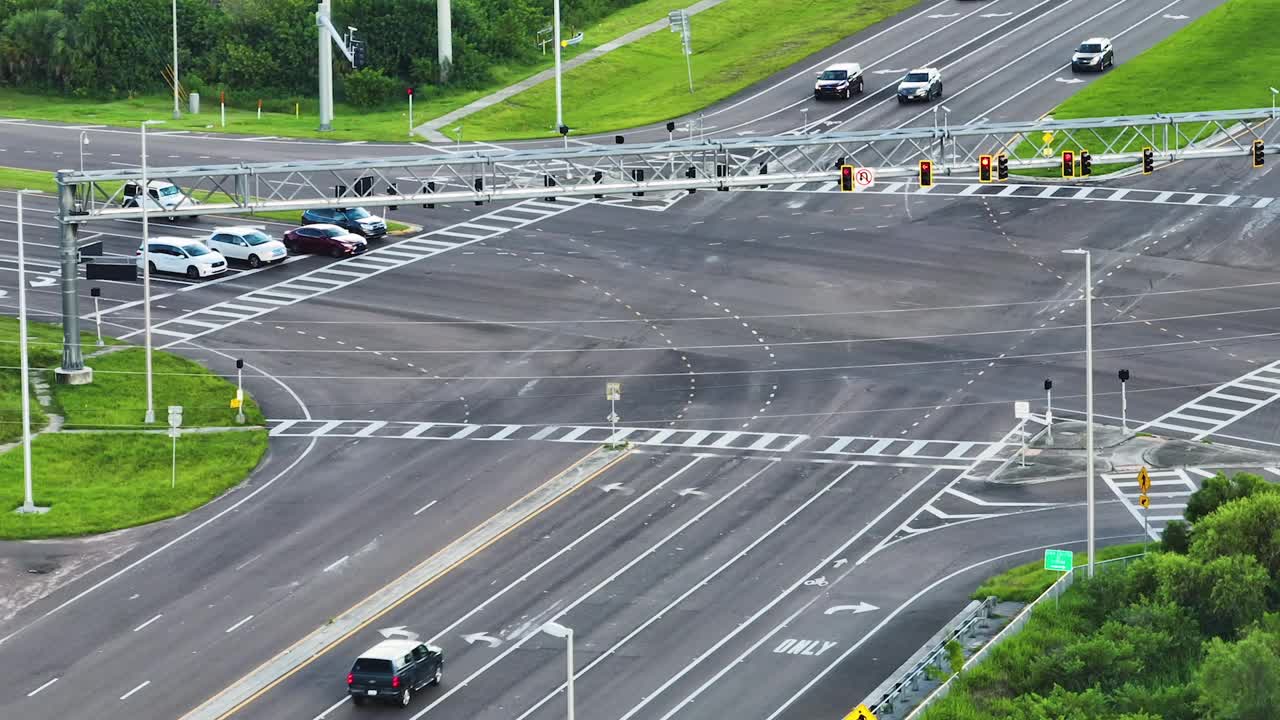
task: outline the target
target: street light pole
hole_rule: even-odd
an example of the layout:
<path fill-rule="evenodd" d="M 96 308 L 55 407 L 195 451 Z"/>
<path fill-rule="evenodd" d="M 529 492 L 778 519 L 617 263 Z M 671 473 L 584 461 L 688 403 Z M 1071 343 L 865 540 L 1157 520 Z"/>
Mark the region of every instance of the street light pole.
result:
<path fill-rule="evenodd" d="M 561 48 L 560 5 L 559 0 L 553 0 L 553 35 L 554 47 L 555 83 L 556 117 L 556 129 L 564 127 L 562 108 Z"/>
<path fill-rule="evenodd" d="M 1061 251 L 1066 254 L 1084 255 L 1085 264 L 1084 298 L 1085 302 L 1086 346 L 1086 463 L 1087 483 L 1086 492 L 1087 514 L 1087 543 L 1088 577 L 1093 578 L 1095 569 L 1095 495 L 1094 486 L 1095 476 L 1094 443 L 1092 318 L 1091 306 L 1092 294 L 1091 269 L 1091 253 L 1086 249 L 1069 249 Z"/>
<path fill-rule="evenodd" d="M 23 514 L 37 514 L 46 512 L 48 508 L 35 507 L 33 498 L 30 419 L 29 376 L 25 268 L 24 236 L 23 195 L 35 191 L 21 190 L 17 194 L 18 254 L 19 333 L 20 371 L 24 488 L 24 503 L 18 511 Z"/>
<path fill-rule="evenodd" d="M 146 128 L 148 124 L 158 124 L 163 121 L 148 120 L 141 123 L 141 198 L 139 202 L 142 209 L 142 236 L 144 328 L 145 348 L 145 376 L 146 408 L 143 423 L 150 424 L 155 423 L 155 415 L 153 399 L 152 339 L 151 328 L 151 299 L 149 245 L 149 223 L 148 204 L 150 200 L 150 193 L 147 175 Z"/>
<path fill-rule="evenodd" d="M 173 80 L 173 119 L 180 119 L 181 115 L 179 99 L 178 58 L 177 12 L 176 0 L 172 0 L 172 36 Z"/>
<path fill-rule="evenodd" d="M 553 636 L 566 639 L 567 675 L 566 687 L 567 695 L 567 720 L 574 720 L 575 714 L 574 670 L 573 649 L 573 629 L 552 620 L 543 625 L 543 631 Z"/>

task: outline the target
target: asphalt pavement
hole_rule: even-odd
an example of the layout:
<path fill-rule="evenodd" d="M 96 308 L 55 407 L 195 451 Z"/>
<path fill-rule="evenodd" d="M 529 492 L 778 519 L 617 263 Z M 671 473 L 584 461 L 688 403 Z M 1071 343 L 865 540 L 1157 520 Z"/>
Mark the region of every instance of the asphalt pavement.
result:
<path fill-rule="evenodd" d="M 574 627 L 578 710 L 588 717 L 840 717 L 954 614 L 985 575 L 1084 540 L 1081 478 L 1012 487 L 984 480 L 1019 447 L 1012 402 L 1029 399 L 1043 413 L 1042 379 L 1053 377 L 1055 412 L 1083 410 L 1083 259 L 1060 251 L 1083 246 L 1092 252 L 1098 414 L 1119 417 L 1118 368 L 1129 368 L 1127 417 L 1161 434 L 1190 439 L 1209 426 L 1216 441 L 1279 449 L 1273 283 L 1276 175 L 1238 160 L 1182 163 L 1085 193 L 1021 180 L 1004 196 L 952 177 L 934 189 L 840 194 L 821 187 L 480 207 L 402 208 L 395 217 L 423 227 L 350 261 L 310 257 L 202 282 L 157 277 L 153 310 L 158 342 L 227 374 L 244 357 L 247 386 L 271 418 L 271 453 L 248 483 L 192 515 L 118 534 L 117 556 L 96 567 L 75 565 L 0 622 L 0 662 L 20 670 L 0 696 L 6 717 L 88 717 L 194 717 L 351 717 L 379 711 L 343 701 L 350 659 L 386 634 L 414 634 L 446 648 L 446 681 L 413 701 L 406 717 L 552 718 L 563 714 L 564 642 L 537 631 L 549 619 Z M 922 4 L 706 112 L 705 132 L 722 136 L 933 123 L 933 106 L 903 108 L 884 90 L 903 68 L 943 66 L 948 122 L 1037 118 L 1080 85 L 1060 67 L 1079 37 L 1111 34 L 1124 61 L 1217 3 L 993 0 Z M 633 443 L 624 459 L 552 499 L 426 584 L 388 595 L 407 571 L 457 550 L 454 543 L 610 439 Z M 406 146 L 153 134 L 154 158 L 180 163 L 404 155 Z M 52 201 L 31 197 L 26 232 L 37 318 L 57 319 L 56 252 Z M 0 162 L 50 170 L 67 163 L 79 129 L 5 121 Z M 811 101 L 812 67 L 838 57 L 859 60 L 869 71 L 866 95 L 846 104 Z M 1121 477 L 1099 477 L 1099 538 L 1113 543 L 1142 537 Z M 104 331 L 138 342 L 142 316 L 136 284 L 101 282 Z M 281 673 L 268 662 L 365 602 L 381 613 Z M 129 162 L 135 138 L 126 130 L 95 129 L 86 168 Z M 130 257 L 139 244 L 139 224 L 115 220 L 85 229 L 112 254 Z M 155 232 L 198 238 L 227 219 L 158 223 Z M 12 312 L 16 266 L 0 261 L 0 302 Z M 0 243 L 14 242 L 12 197 L 0 195 Z M 1204 475 L 1188 470 L 1166 479 L 1192 488 Z M 603 384 L 621 381 L 623 399 L 611 408 Z M 38 564 L 29 551 L 0 546 L 0 555 Z M 87 281 L 80 286 L 86 327 L 93 328 Z"/>

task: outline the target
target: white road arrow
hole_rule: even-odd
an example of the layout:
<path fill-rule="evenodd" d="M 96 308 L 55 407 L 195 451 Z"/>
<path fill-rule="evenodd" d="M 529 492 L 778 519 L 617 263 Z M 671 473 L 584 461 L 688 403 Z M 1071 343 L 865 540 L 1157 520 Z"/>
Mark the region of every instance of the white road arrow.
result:
<path fill-rule="evenodd" d="M 874 75 L 875 74 L 901 74 L 907 72 L 906 68 L 902 69 L 884 69 L 872 71 Z"/>
<path fill-rule="evenodd" d="M 473 634 L 463 635 L 462 638 L 470 645 L 478 641 L 485 642 L 491 649 L 501 644 L 501 640 L 484 633 L 475 633 Z"/>
<path fill-rule="evenodd" d="M 1163 17 L 1164 19 L 1179 20 L 1184 20 L 1189 18 L 1189 16 L 1180 14 L 1178 15 L 1165 14 Z"/>
<path fill-rule="evenodd" d="M 56 284 L 58 280 L 54 277 L 44 276 L 42 277 L 38 277 L 28 283 L 32 287 L 37 287 L 48 286 Z"/>
<path fill-rule="evenodd" d="M 707 497 L 709 494 L 694 488 L 685 488 L 680 490 L 676 491 L 676 495 L 684 496 L 693 495 L 699 497 Z"/>
<path fill-rule="evenodd" d="M 929 18 L 934 19 L 941 19 L 955 17 L 961 13 L 951 13 L 949 14 L 933 14 L 928 16 Z"/>
<path fill-rule="evenodd" d="M 833 562 L 834 568 L 838 568 L 848 563 L 848 560 L 845 558 L 840 558 Z"/>
<path fill-rule="evenodd" d="M 861 602 L 856 605 L 841 605 L 833 606 L 824 611 L 824 615 L 832 615 L 844 611 L 848 611 L 854 614 L 878 610 L 878 607 L 865 602 Z"/>
<path fill-rule="evenodd" d="M 736 133 L 736 135 L 741 136 L 753 135 L 756 134 L 756 131 L 750 130 L 742 131 Z"/>
<path fill-rule="evenodd" d="M 1012 14 L 1011 12 L 1005 12 L 1001 13 L 988 13 L 980 15 L 980 17 L 985 18 L 989 18 L 1004 17 L 1008 16 Z"/>
<path fill-rule="evenodd" d="M 628 488 L 620 482 L 613 482 L 599 487 L 602 491 L 607 493 L 615 491 L 620 491 L 624 494 L 629 495 L 635 491 Z"/>
<path fill-rule="evenodd" d="M 4 290 L 0 289 L 0 298 L 2 298 L 7 297 L 8 293 L 7 290 Z"/>
<path fill-rule="evenodd" d="M 1054 78 L 1056 82 L 1067 84 L 1074 84 L 1083 83 L 1084 81 L 1078 78 L 1069 78 L 1069 79 L 1058 77 L 1060 78 Z"/>
<path fill-rule="evenodd" d="M 390 638 L 394 636 L 400 636 L 410 640 L 417 640 L 419 637 L 417 633 L 407 630 L 406 626 L 397 626 L 395 627 L 379 629 L 379 633 L 385 638 Z"/>

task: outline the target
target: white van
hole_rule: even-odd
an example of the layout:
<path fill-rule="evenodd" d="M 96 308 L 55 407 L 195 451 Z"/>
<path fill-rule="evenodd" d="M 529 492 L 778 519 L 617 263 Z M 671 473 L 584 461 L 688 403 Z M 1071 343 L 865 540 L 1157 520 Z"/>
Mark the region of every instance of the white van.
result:
<path fill-rule="evenodd" d="M 187 195 L 177 186 L 170 182 L 162 180 L 152 180 L 147 183 L 148 190 L 145 208 L 150 211 L 154 211 L 166 217 L 171 221 L 175 221 L 179 215 L 177 210 L 190 208 L 196 205 L 196 201 Z M 139 199 L 142 195 L 140 183 L 131 181 L 125 184 L 123 191 L 123 199 L 122 204 L 126 207 L 139 207 Z M 195 215 L 188 218 L 194 219 Z"/>

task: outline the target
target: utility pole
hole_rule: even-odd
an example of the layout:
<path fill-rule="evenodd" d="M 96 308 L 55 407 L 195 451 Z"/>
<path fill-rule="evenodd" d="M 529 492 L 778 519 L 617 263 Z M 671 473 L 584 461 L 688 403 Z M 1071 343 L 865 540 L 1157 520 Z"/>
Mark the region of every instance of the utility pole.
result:
<path fill-rule="evenodd" d="M 556 129 L 564 128 L 562 105 L 561 51 L 560 10 L 560 0 L 553 0 L 553 29 L 555 80 L 556 122 Z M 559 131 L 564 134 L 563 130 Z"/>
<path fill-rule="evenodd" d="M 320 131 L 331 131 L 333 115 L 333 80 L 332 76 L 333 68 L 331 41 L 328 32 L 331 26 L 330 15 L 330 0 L 319 0 L 316 17 L 318 34 L 319 84 L 319 95 Z"/>
<path fill-rule="evenodd" d="M 1088 577 L 1094 577 L 1095 563 L 1094 553 L 1095 545 L 1095 492 L 1094 487 L 1095 475 L 1094 440 L 1092 313 L 1091 307 L 1092 299 L 1091 254 L 1088 250 L 1080 249 L 1062 249 L 1063 254 L 1083 255 L 1085 275 L 1084 289 L 1086 337 L 1085 347 L 1086 363 L 1086 467 L 1087 543 Z"/>
<path fill-rule="evenodd" d="M 172 45 L 173 87 L 173 119 L 180 119 L 181 115 L 179 100 L 178 50 L 177 19 L 177 0 L 172 0 L 172 36 L 173 41 Z"/>
<path fill-rule="evenodd" d="M 446 83 L 451 69 L 453 55 L 452 50 L 451 5 L 449 0 L 437 0 L 437 31 L 438 61 L 440 80 L 441 85 Z"/>

